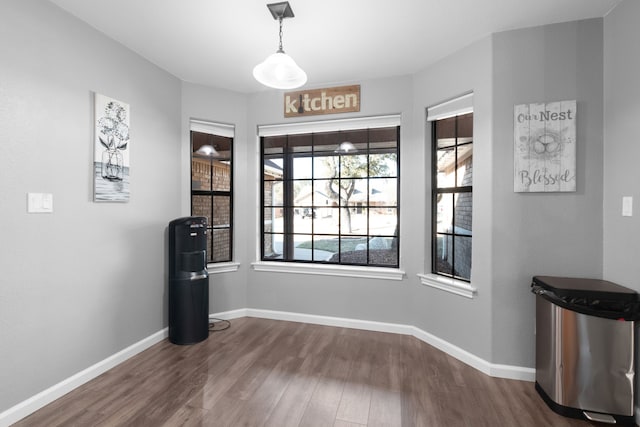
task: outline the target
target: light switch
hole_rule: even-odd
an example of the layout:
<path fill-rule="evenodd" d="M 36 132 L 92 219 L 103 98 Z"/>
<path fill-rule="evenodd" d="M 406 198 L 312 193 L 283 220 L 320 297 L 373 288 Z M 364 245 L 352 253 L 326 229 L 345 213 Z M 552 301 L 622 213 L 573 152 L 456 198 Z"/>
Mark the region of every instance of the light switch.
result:
<path fill-rule="evenodd" d="M 632 215 L 632 208 L 633 204 L 632 200 L 633 200 L 632 196 L 624 196 L 622 199 L 622 216 L 626 216 L 631 217 Z"/>
<path fill-rule="evenodd" d="M 53 197 L 51 193 L 28 193 L 28 213 L 53 213 Z"/>

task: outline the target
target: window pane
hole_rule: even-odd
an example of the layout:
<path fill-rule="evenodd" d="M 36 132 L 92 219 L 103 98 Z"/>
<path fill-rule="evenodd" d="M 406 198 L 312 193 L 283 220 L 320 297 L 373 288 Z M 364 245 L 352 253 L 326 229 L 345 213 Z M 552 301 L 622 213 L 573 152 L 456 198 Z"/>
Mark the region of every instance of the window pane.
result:
<path fill-rule="evenodd" d="M 322 153 L 333 155 L 339 144 L 343 141 L 342 137 L 339 132 L 322 132 L 322 133 L 313 134 L 314 153 L 319 154 L 324 154 Z"/>
<path fill-rule="evenodd" d="M 471 237 L 455 236 L 454 246 L 455 250 L 454 269 L 455 267 L 454 275 L 463 279 L 470 280 L 471 266 L 471 257 L 472 241 Z"/>
<path fill-rule="evenodd" d="M 369 263 L 377 265 L 398 265 L 397 250 L 397 245 L 395 242 L 395 238 L 391 237 L 383 237 L 378 236 L 370 238 L 369 242 Z"/>
<path fill-rule="evenodd" d="M 211 196 L 192 196 L 192 215 L 195 216 L 207 217 L 207 223 L 209 227 L 212 225 L 212 214 L 211 205 L 212 201 Z"/>
<path fill-rule="evenodd" d="M 436 131 L 436 136 L 437 148 L 449 147 L 455 145 L 456 141 L 456 117 L 452 117 L 446 119 L 435 121 Z"/>
<path fill-rule="evenodd" d="M 371 207 L 378 206 L 397 206 L 397 180 L 393 178 L 389 179 L 384 178 L 382 179 L 372 179 L 368 182 L 370 187 L 369 204 Z"/>
<path fill-rule="evenodd" d="M 387 149 L 391 148 L 395 150 L 397 147 L 397 135 L 398 135 L 396 127 L 390 127 L 386 128 L 369 129 L 369 150 Z"/>
<path fill-rule="evenodd" d="M 439 194 L 437 197 L 436 224 L 436 231 L 440 233 L 445 232 L 452 232 L 453 214 L 453 195 L 449 193 L 444 194 Z"/>
<path fill-rule="evenodd" d="M 438 188 L 449 188 L 455 186 L 455 170 L 456 152 L 455 147 L 436 151 L 437 164 L 437 172 L 436 179 Z"/>
<path fill-rule="evenodd" d="M 274 209 L 272 208 L 264 208 L 263 213 L 263 229 L 265 233 L 269 233 L 274 231 L 273 223 Z"/>
<path fill-rule="evenodd" d="M 272 208 L 268 207 L 264 209 L 264 228 L 265 232 L 283 232 L 283 208 Z"/>
<path fill-rule="evenodd" d="M 265 259 L 282 259 L 282 252 L 284 237 L 282 234 L 271 234 L 265 233 L 263 242 L 264 246 L 264 255 Z"/>
<path fill-rule="evenodd" d="M 387 153 L 385 154 L 373 154 L 369 156 L 369 177 L 393 177 L 397 176 L 397 155 L 394 153 Z"/>
<path fill-rule="evenodd" d="M 288 140 L 288 146 L 291 152 L 298 153 L 312 153 L 312 135 L 308 134 L 302 134 L 300 135 L 289 135 Z"/>
<path fill-rule="evenodd" d="M 262 139 L 263 143 L 263 152 L 265 155 L 276 154 L 282 155 L 284 153 L 287 139 L 286 136 L 273 136 L 271 137 L 265 137 Z"/>
<path fill-rule="evenodd" d="M 212 186 L 213 191 L 230 191 L 231 187 L 231 165 L 227 162 L 223 162 L 216 160 L 212 162 L 213 167 Z"/>
<path fill-rule="evenodd" d="M 293 161 L 293 179 L 303 179 L 312 178 L 312 171 L 313 157 L 296 157 Z"/>
<path fill-rule="evenodd" d="M 340 210 L 340 233 L 343 235 L 364 234 L 368 234 L 368 218 L 365 212 L 361 210 L 359 214 L 357 207 L 352 207 L 348 208 L 344 208 Z"/>
<path fill-rule="evenodd" d="M 296 234 L 293 236 L 294 242 L 293 260 L 306 261 L 313 261 L 312 238 L 312 234 L 306 234 L 302 235 L 300 234 Z"/>
<path fill-rule="evenodd" d="M 214 229 L 212 233 L 213 237 L 213 244 L 212 255 L 209 257 L 212 262 L 216 262 L 231 261 L 231 243 L 230 236 L 231 234 L 229 229 Z"/>
<path fill-rule="evenodd" d="M 284 202 L 284 188 L 283 190 L 284 185 L 282 181 L 264 181 L 264 190 L 263 194 L 264 198 L 264 206 L 283 206 Z"/>
<path fill-rule="evenodd" d="M 339 252 L 339 239 L 337 236 L 325 235 L 316 235 L 313 237 L 314 253 L 314 260 L 319 261 L 337 261 L 337 257 L 333 256 Z"/>
<path fill-rule="evenodd" d="M 263 163 L 264 167 L 264 173 L 263 180 L 279 180 L 283 179 L 283 159 L 279 157 L 271 157 L 269 158 L 265 158 Z"/>
<path fill-rule="evenodd" d="M 436 237 L 436 251 L 434 260 L 436 272 L 441 274 L 452 275 L 453 273 L 452 263 L 453 259 L 452 252 L 452 236 L 438 234 Z"/>
<path fill-rule="evenodd" d="M 192 159 L 192 175 L 191 180 L 192 186 L 192 190 L 211 190 L 211 164 L 208 159 L 204 159 L 198 158 L 194 156 Z"/>
<path fill-rule="evenodd" d="M 368 175 L 368 155 L 344 155 L 340 157 L 340 177 L 344 178 L 365 177 Z"/>
<path fill-rule="evenodd" d="M 318 179 L 338 177 L 338 172 L 339 156 L 321 156 L 319 157 L 315 157 L 313 161 L 313 178 Z"/>
<path fill-rule="evenodd" d="M 326 207 L 322 208 L 315 208 L 315 213 L 316 217 L 313 221 L 314 233 L 331 234 L 339 234 L 338 222 L 339 220 L 339 208 L 331 207 Z"/>
<path fill-rule="evenodd" d="M 468 235 L 472 235 L 472 193 L 455 193 L 455 211 L 454 226 L 455 224 L 454 232 L 457 234 Z"/>
<path fill-rule="evenodd" d="M 292 232 L 298 234 L 303 233 L 307 233 L 311 234 L 313 232 L 314 220 L 316 213 L 311 207 L 307 207 L 303 208 L 296 208 L 294 212 L 296 211 L 300 214 L 294 215 Z"/>
<path fill-rule="evenodd" d="M 397 208 L 381 207 L 377 208 L 373 207 L 369 211 L 369 234 L 393 236 L 397 234 L 397 224 L 398 212 Z"/>
<path fill-rule="evenodd" d="M 354 236 L 352 237 L 342 237 L 340 240 L 340 255 L 341 263 L 352 264 L 367 264 L 367 236 Z"/>
<path fill-rule="evenodd" d="M 457 143 L 460 144 L 472 141 L 473 137 L 473 113 L 468 113 L 470 114 L 462 115 L 457 117 L 458 137 Z"/>
<path fill-rule="evenodd" d="M 457 162 L 458 166 L 456 171 L 457 179 L 456 186 L 471 186 L 473 177 L 473 170 L 472 166 L 473 162 L 473 157 L 472 144 L 465 144 L 467 145 L 457 146 L 457 155 L 458 157 Z"/>
<path fill-rule="evenodd" d="M 230 198 L 229 196 L 213 196 L 213 221 L 209 225 L 213 227 L 224 226 L 229 227 L 231 222 L 230 213 L 231 213 Z"/>
<path fill-rule="evenodd" d="M 302 180 L 298 181 L 293 181 L 293 205 L 297 207 L 304 206 L 308 207 L 312 206 L 315 194 L 314 194 L 311 180 Z"/>

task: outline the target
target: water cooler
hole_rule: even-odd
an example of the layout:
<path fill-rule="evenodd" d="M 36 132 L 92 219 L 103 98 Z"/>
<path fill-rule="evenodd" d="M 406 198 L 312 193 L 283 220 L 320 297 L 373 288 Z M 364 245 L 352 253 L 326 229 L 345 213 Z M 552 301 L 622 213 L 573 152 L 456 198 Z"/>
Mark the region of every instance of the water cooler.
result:
<path fill-rule="evenodd" d="M 169 224 L 169 294 L 168 303 L 169 339 L 172 343 L 182 345 L 193 344 L 203 341 L 208 337 L 209 316 L 208 299 L 209 279 L 206 267 L 207 225 L 205 217 L 186 217 L 173 220 Z"/>

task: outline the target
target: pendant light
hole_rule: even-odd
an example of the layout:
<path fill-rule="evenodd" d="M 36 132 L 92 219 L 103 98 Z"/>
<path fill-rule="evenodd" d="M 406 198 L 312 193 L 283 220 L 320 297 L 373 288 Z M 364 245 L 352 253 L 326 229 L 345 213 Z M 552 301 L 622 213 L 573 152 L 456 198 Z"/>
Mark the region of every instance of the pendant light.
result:
<path fill-rule="evenodd" d="M 215 147 L 209 144 L 204 144 L 206 145 L 203 145 L 195 151 L 195 153 L 201 156 L 215 158 L 220 157 L 220 156 L 219 152 L 215 149 Z"/>
<path fill-rule="evenodd" d="M 270 55 L 262 62 L 254 67 L 253 72 L 254 77 L 257 81 L 266 86 L 277 89 L 292 89 L 297 88 L 305 84 L 307 80 L 307 75 L 295 62 L 291 57 L 284 52 L 282 45 L 282 22 L 284 18 L 289 18 L 294 17 L 290 4 L 286 1 L 267 5 L 274 19 L 279 20 L 279 47 L 276 53 Z"/>

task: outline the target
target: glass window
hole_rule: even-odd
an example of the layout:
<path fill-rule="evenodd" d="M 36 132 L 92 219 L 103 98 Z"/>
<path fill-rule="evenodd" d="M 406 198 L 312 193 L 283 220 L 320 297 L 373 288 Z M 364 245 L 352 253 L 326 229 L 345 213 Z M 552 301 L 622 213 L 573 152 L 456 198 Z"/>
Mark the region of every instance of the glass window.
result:
<path fill-rule="evenodd" d="M 390 127 L 261 137 L 262 175 L 262 260 L 393 267 L 399 266 L 398 244 L 399 208 L 399 125 Z"/>
<path fill-rule="evenodd" d="M 202 216 L 207 218 L 207 232 L 208 236 L 207 251 L 207 261 L 211 263 L 232 261 L 233 207 L 232 187 L 233 183 L 232 158 L 233 138 L 195 131 L 191 131 L 191 215 L 196 216 Z M 276 187 L 273 182 L 269 183 L 265 182 L 265 186 Z"/>
<path fill-rule="evenodd" d="M 473 112 L 440 120 L 433 121 L 432 174 L 432 272 L 438 274 L 470 282 L 471 273 L 472 221 L 473 144 Z"/>

